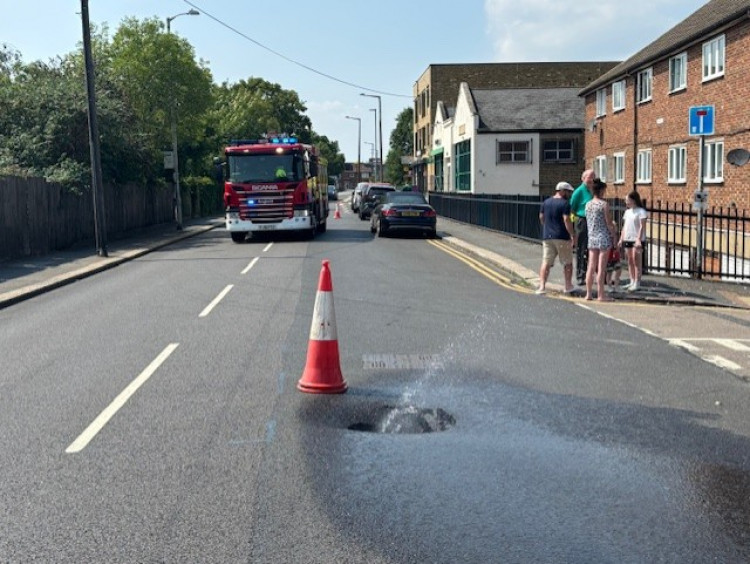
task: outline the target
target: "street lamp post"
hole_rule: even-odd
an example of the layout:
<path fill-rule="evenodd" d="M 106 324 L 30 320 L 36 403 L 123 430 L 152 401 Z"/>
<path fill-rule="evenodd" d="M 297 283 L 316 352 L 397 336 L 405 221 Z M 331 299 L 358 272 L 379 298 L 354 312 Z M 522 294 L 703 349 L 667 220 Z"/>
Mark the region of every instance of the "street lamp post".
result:
<path fill-rule="evenodd" d="M 361 118 L 349 116 L 345 116 L 346 119 L 357 120 L 358 122 L 358 146 L 357 169 L 357 183 L 361 182 L 361 122 Z"/>
<path fill-rule="evenodd" d="M 360 93 L 361 96 L 373 97 L 378 99 L 378 116 L 379 140 L 380 165 L 380 178 L 382 182 L 383 176 L 383 164 L 382 160 L 383 152 L 382 125 L 382 113 L 381 96 L 372 94 Z"/>
<path fill-rule="evenodd" d="M 173 99 L 171 111 L 171 131 L 172 143 L 173 165 L 173 179 L 175 187 L 175 214 L 176 226 L 178 230 L 182 230 L 182 222 L 183 218 L 179 171 L 178 145 L 177 136 L 177 112 L 176 103 Z M 177 14 L 166 18 L 167 33 L 171 33 L 171 21 L 183 15 L 201 15 L 197 10 L 192 9 L 187 12 Z"/>
<path fill-rule="evenodd" d="M 371 108 L 370 111 L 374 112 L 374 143 L 373 147 L 374 157 L 374 164 L 376 172 L 378 172 L 378 162 L 379 164 L 377 147 L 378 135 L 378 128 L 377 130 L 378 122 L 378 112 L 376 108 Z M 376 180 L 383 182 L 382 174 Z"/>

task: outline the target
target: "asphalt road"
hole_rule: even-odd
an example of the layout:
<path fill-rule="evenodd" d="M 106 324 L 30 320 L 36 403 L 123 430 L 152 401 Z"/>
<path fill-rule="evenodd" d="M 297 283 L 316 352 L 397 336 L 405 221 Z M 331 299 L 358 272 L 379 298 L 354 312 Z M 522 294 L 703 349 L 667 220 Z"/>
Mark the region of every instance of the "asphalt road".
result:
<path fill-rule="evenodd" d="M 0 494 L 5 510 L 0 518 L 0 560 L 10 562 L 410 562 L 744 562 L 750 559 L 747 524 L 750 519 L 750 427 L 745 410 L 749 396 L 747 383 L 660 338 L 569 301 L 547 299 L 510 289 L 421 238 L 372 238 L 365 224 L 347 211 L 312 243 L 283 236 L 235 245 L 221 229 L 187 240 L 87 279 L 0 311 Z M 321 260 L 330 259 L 341 366 L 350 390 L 344 395 L 303 395 L 294 386 L 303 372 Z"/>

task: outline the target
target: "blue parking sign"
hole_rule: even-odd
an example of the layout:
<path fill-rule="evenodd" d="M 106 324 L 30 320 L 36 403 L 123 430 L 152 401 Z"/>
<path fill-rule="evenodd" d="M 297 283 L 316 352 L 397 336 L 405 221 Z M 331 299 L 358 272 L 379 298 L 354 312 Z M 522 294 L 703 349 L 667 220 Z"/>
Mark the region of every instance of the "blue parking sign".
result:
<path fill-rule="evenodd" d="M 689 108 L 689 135 L 714 135 L 714 106 L 710 105 L 711 106 L 694 106 Z"/>

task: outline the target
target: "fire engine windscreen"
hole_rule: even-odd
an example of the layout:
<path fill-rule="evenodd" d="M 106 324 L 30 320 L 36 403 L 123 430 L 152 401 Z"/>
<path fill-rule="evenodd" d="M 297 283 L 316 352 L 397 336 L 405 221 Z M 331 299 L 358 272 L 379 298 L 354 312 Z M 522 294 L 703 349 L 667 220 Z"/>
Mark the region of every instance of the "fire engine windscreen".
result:
<path fill-rule="evenodd" d="M 228 156 L 229 180 L 236 183 L 275 183 L 281 181 L 299 181 L 302 177 L 302 160 L 297 154 L 254 154 L 232 155 Z"/>

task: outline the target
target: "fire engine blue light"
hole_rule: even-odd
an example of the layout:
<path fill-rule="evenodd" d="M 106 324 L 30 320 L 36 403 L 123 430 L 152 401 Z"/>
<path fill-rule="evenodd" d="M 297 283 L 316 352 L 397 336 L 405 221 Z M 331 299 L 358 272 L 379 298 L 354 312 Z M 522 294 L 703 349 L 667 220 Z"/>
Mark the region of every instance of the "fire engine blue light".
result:
<path fill-rule="evenodd" d="M 248 205 L 251 206 L 255 205 L 256 204 L 256 200 L 252 199 L 248 199 L 247 202 Z"/>
<path fill-rule="evenodd" d="M 272 137 L 270 140 L 271 143 L 278 144 L 293 144 L 298 142 L 298 139 L 295 137 Z"/>

